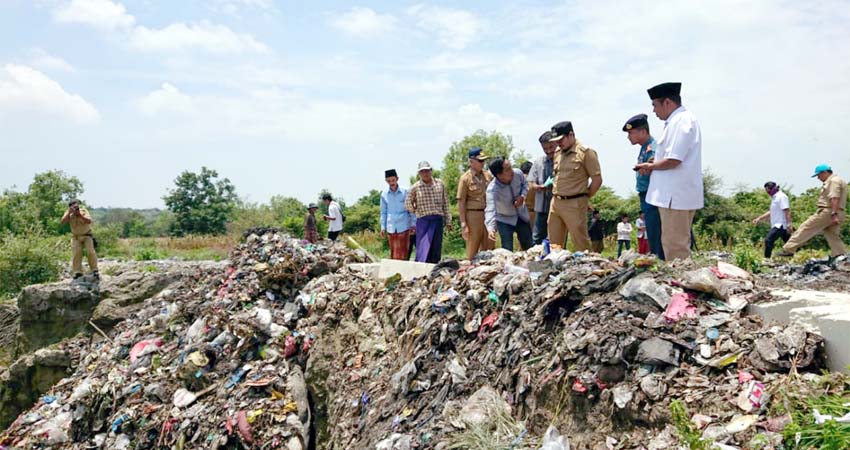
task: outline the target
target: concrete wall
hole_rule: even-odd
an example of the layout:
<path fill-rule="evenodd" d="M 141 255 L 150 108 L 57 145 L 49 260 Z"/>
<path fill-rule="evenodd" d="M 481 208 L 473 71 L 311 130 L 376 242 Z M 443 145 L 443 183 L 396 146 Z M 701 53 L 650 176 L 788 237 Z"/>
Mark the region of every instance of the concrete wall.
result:
<path fill-rule="evenodd" d="M 802 325 L 807 329 L 824 337 L 825 341 L 825 349 L 828 359 L 829 370 L 850 372 L 850 304 L 850 294 L 800 290 L 776 290 L 771 292 L 772 296 L 778 300 L 772 302 L 750 305 L 748 311 L 762 317 L 766 323 L 775 322 L 783 324 L 793 323 Z"/>

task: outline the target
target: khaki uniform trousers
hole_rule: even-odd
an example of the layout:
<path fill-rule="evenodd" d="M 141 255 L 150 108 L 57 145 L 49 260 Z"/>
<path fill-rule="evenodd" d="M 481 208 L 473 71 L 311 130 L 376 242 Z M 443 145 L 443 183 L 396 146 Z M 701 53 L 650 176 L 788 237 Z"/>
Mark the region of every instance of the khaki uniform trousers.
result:
<path fill-rule="evenodd" d="M 666 261 L 671 261 L 677 259 L 689 259 L 691 254 L 690 249 L 691 226 L 695 215 L 696 210 L 682 210 L 658 207 L 661 220 L 661 227 L 663 231 L 661 239 Z"/>
<path fill-rule="evenodd" d="M 484 211 L 476 211 L 466 210 L 466 222 L 469 228 L 469 237 L 466 242 L 466 253 L 467 259 L 471 260 L 479 251 L 485 251 L 494 249 L 495 242 L 489 240 L 488 234 L 485 223 L 485 215 Z"/>
<path fill-rule="evenodd" d="M 803 222 L 789 240 L 783 247 L 783 249 L 790 252 L 794 252 L 818 234 L 822 233 L 826 239 L 831 251 L 831 256 L 835 257 L 845 254 L 847 251 L 840 237 L 840 227 L 846 217 L 845 211 L 838 211 L 839 225 L 832 224 L 831 208 L 822 208 Z"/>
<path fill-rule="evenodd" d="M 97 258 L 93 243 L 92 237 L 88 235 L 72 235 L 72 272 L 75 274 L 83 272 L 82 265 L 82 254 L 84 249 L 87 255 L 88 264 L 91 271 L 98 271 Z"/>
<path fill-rule="evenodd" d="M 588 196 L 571 199 L 561 199 L 557 197 L 553 197 L 548 218 L 548 224 L 549 238 L 552 244 L 566 247 L 566 237 L 570 235 L 575 251 L 586 251 L 591 249 L 587 222 Z"/>

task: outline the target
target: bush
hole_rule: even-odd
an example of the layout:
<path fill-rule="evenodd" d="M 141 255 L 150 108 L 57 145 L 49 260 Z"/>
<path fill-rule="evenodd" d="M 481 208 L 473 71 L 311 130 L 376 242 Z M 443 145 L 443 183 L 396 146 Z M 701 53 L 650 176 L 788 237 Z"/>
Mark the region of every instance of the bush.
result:
<path fill-rule="evenodd" d="M 0 236 L 0 297 L 16 295 L 22 288 L 32 284 L 37 284 L 58 280 L 62 271 L 62 261 L 68 257 L 68 244 L 66 238 L 48 237 L 36 231 L 17 235 L 7 234 Z"/>

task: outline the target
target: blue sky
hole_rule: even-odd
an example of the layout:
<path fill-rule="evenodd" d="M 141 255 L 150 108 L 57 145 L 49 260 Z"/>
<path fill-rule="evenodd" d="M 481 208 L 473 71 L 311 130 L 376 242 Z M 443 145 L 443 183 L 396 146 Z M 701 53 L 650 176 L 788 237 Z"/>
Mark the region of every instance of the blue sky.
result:
<path fill-rule="evenodd" d="M 488 2 L 299 2 L 272 0 L 0 0 L 0 188 L 25 188 L 37 172 L 58 168 L 80 178 L 86 186 L 85 201 L 97 206 L 162 207 L 161 197 L 181 171 L 210 167 L 233 180 L 241 197 L 260 203 L 279 193 L 311 202 L 323 187 L 351 201 L 382 184 L 383 169 L 396 167 L 405 179 L 422 159 L 438 164 L 451 143 L 480 128 L 511 134 L 516 145 L 534 155 L 541 154 L 535 137 L 558 120 L 572 120 L 579 139 L 599 152 L 605 183 L 624 196 L 632 191 L 635 152 L 619 129 L 630 115 L 652 112 L 645 89 L 662 81 L 683 81 L 683 101 L 700 119 L 704 137 L 703 164 L 722 176 L 729 190 L 741 184 L 756 187 L 771 178 L 798 191 L 817 185 L 808 175 L 817 163 L 831 163 L 838 174 L 850 176 L 850 155 L 845 131 L 850 114 L 850 12 L 845 1 L 720 0 L 713 2 L 650 1 Z M 663 124 L 653 117 L 650 125 L 657 135 Z"/>

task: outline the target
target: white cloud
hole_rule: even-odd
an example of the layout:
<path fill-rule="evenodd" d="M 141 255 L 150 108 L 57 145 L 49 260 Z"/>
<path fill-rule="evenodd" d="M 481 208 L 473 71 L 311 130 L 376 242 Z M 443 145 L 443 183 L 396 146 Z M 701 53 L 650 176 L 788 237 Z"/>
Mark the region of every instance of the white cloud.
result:
<path fill-rule="evenodd" d="M 40 48 L 36 48 L 29 51 L 29 65 L 33 67 L 48 71 L 74 72 L 75 70 L 73 66 L 61 58 L 52 55 Z"/>
<path fill-rule="evenodd" d="M 55 21 L 62 23 L 79 23 L 88 25 L 105 30 L 127 29 L 133 26 L 135 22 L 135 18 L 131 15 L 127 13 L 126 9 L 122 4 L 113 2 L 109 0 L 70 0 L 72 1 L 54 10 L 53 15 Z"/>
<path fill-rule="evenodd" d="M 256 53 L 269 51 L 268 47 L 249 34 L 235 32 L 226 26 L 212 23 L 206 20 L 192 24 L 176 22 L 161 28 L 151 28 L 141 25 L 137 26 L 135 18 L 128 13 L 124 5 L 110 0 L 72 0 L 62 4 L 53 10 L 54 20 L 60 23 L 80 23 L 113 33 L 128 41 L 131 47 L 143 51 L 181 52 L 191 50 L 202 50 L 214 53 L 236 53 L 249 52 Z M 236 3 L 258 7 L 271 6 L 269 0 L 230 0 L 229 3 Z"/>
<path fill-rule="evenodd" d="M 338 15 L 330 19 L 328 23 L 333 27 L 352 35 L 367 35 L 378 34 L 395 29 L 397 21 L 394 16 L 387 14 L 379 14 L 370 8 L 354 7 L 347 12 Z"/>
<path fill-rule="evenodd" d="M 98 122 L 100 117 L 95 107 L 78 95 L 67 93 L 60 84 L 39 71 L 27 66 L 7 64 L 0 71 L 0 111 L 13 112 L 28 112 L 47 113 L 52 115 L 66 117 L 79 124 L 89 124 Z"/>
<path fill-rule="evenodd" d="M 436 34 L 440 43 L 452 49 L 459 50 L 463 49 L 478 38 L 485 26 L 484 22 L 471 12 L 465 10 L 437 7 L 432 7 L 419 4 L 407 9 L 408 14 L 417 19 L 418 25 L 425 30 Z"/>
<path fill-rule="evenodd" d="M 199 49 L 214 53 L 268 52 L 268 47 L 258 41 L 248 34 L 236 33 L 226 26 L 214 24 L 207 21 L 203 21 L 197 24 L 174 23 L 161 29 L 152 29 L 142 26 L 135 28 L 130 37 L 131 44 L 134 48 L 145 51 L 183 51 L 195 49 Z"/>
<path fill-rule="evenodd" d="M 193 108 L 193 103 L 191 97 L 183 93 L 175 86 L 165 81 L 159 89 L 150 93 L 139 100 L 137 105 L 139 110 L 144 114 L 150 116 L 155 116 L 161 113 L 175 113 L 184 114 L 192 112 Z"/>
<path fill-rule="evenodd" d="M 213 0 L 212 9 L 214 11 L 232 15 L 238 15 L 242 10 L 249 9 L 253 9 L 263 11 L 271 11 L 275 9 L 273 0 Z"/>

